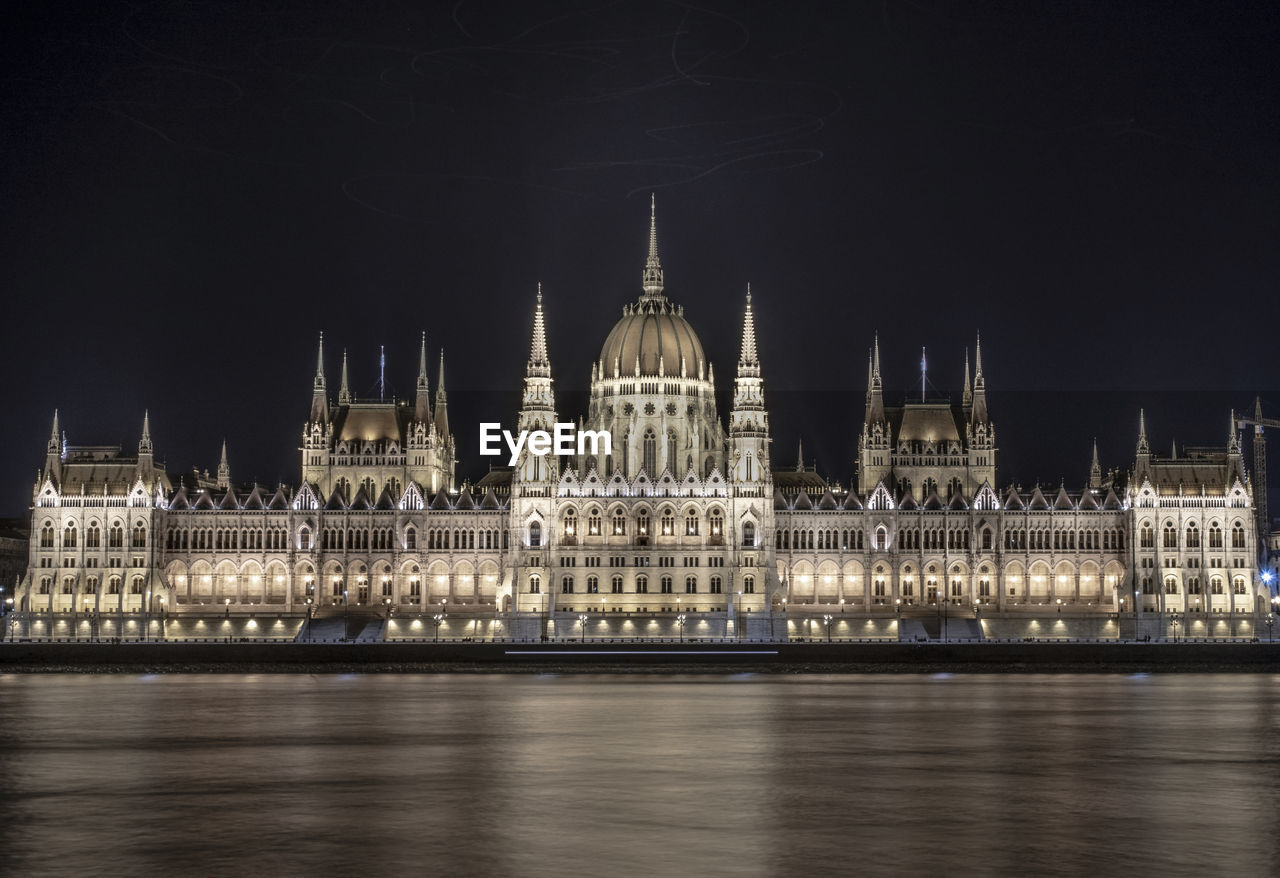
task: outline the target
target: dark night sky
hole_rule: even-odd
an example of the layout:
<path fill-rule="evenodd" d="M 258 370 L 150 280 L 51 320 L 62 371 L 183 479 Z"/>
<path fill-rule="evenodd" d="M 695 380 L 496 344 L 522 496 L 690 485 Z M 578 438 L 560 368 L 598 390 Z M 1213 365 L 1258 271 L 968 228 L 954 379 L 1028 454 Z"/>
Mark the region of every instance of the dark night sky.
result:
<path fill-rule="evenodd" d="M 702 336 L 723 391 L 731 385 L 745 284 L 755 291 L 779 466 L 792 463 L 797 436 L 825 473 L 848 483 L 872 333 L 879 330 L 888 387 L 908 389 L 928 344 L 933 384 L 958 392 L 964 348 L 981 329 L 1004 480 L 1081 483 L 1096 434 L 1106 467 L 1130 464 L 1138 405 L 1146 405 L 1154 445 L 1224 442 L 1228 407 L 1250 405 L 1255 392 L 1280 417 L 1274 353 L 1278 320 L 1277 6 L 1224 3 L 698 3 L 110 3 L 8 5 L 1 14 L 0 255 L 8 402 L 0 435 L 0 514 L 24 511 L 56 405 L 72 443 L 135 443 L 144 407 L 150 408 L 157 453 L 173 469 L 214 466 L 224 436 L 237 480 L 297 480 L 299 427 L 307 415 L 317 331 L 325 329 L 334 389 L 340 348 L 350 348 L 356 393 L 374 386 L 378 344 L 386 344 L 391 381 L 411 392 L 419 332 L 446 349 L 452 418 L 469 475 L 488 463 L 475 454 L 479 416 L 511 420 L 526 355 L 534 284 L 544 283 L 555 374 L 562 393 L 583 389 L 607 330 L 639 289 L 650 191 L 656 192 L 666 287 Z"/>

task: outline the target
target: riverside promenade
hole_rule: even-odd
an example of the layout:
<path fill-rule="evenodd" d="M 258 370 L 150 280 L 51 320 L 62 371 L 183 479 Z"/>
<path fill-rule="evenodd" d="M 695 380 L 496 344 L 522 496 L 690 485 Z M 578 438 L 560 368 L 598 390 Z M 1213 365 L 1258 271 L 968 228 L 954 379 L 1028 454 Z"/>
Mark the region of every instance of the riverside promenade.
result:
<path fill-rule="evenodd" d="M 161 643 L 12 642 L 0 644 L 0 671 L 139 672 L 259 672 L 580 671 L 621 672 L 650 669 L 705 671 L 814 672 L 1084 672 L 1239 671 L 1280 673 L 1280 643 L 1066 642 L 1041 643 L 979 642 L 969 643 L 681 642 L 495 642 L 385 642 L 299 643 L 295 642 Z"/>

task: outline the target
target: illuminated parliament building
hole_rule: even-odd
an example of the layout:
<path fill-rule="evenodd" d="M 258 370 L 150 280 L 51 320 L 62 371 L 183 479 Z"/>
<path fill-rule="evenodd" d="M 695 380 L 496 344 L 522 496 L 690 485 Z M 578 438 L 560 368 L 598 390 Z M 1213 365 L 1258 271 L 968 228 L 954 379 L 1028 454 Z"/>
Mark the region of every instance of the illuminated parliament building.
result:
<path fill-rule="evenodd" d="M 537 456 L 524 449 L 513 467 L 495 467 L 478 482 L 459 482 L 442 356 L 430 388 L 425 337 L 412 400 L 357 399 L 349 390 L 345 354 L 337 394 L 330 393 L 322 335 L 306 418 L 299 433 L 300 471 L 296 486 L 245 484 L 233 480 L 225 449 L 215 473 L 168 473 L 156 463 L 146 416 L 136 450 L 68 444 L 56 416 L 32 499 L 29 566 L 18 584 L 6 636 L 371 638 L 494 637 L 876 638 L 889 639 L 1166 636 L 1171 623 L 1192 636 L 1249 636 L 1267 612 L 1268 592 L 1260 583 L 1251 485 L 1233 418 L 1220 446 L 1155 455 L 1139 414 L 1132 466 L 1104 473 L 1096 452 L 1079 485 L 1018 489 L 999 482 L 997 439 L 979 341 L 959 399 L 887 400 L 874 338 L 864 388 L 865 415 L 847 489 L 803 465 L 780 466 L 771 443 L 766 366 L 759 358 L 750 290 L 742 314 L 739 358 L 727 372 L 734 386 L 727 418 L 716 407 L 716 374 L 684 309 L 666 294 L 653 213 L 639 297 L 625 306 L 591 367 L 588 409 L 570 414 L 557 409 L 541 290 L 533 307 L 532 338 L 514 431 L 546 429 L 563 420 L 612 435 L 609 453 Z"/>

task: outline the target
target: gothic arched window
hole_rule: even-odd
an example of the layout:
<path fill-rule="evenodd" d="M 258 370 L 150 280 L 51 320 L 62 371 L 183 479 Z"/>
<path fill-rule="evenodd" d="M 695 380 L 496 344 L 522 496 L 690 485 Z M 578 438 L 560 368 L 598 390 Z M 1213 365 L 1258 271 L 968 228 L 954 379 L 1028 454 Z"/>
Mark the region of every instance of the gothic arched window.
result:
<path fill-rule="evenodd" d="M 642 464 L 644 471 L 648 474 L 651 479 L 656 477 L 656 435 L 652 429 L 646 429 L 642 441 Z"/>

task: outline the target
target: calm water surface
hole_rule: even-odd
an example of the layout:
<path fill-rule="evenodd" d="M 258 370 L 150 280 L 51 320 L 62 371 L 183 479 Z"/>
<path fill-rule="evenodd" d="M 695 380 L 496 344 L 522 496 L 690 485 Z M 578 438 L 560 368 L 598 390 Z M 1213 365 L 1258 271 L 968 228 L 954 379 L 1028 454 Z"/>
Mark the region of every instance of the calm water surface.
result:
<path fill-rule="evenodd" d="M 1241 674 L 1148 676 L 1048 675 L 699 676 L 363 675 L 0 675 L 0 874 L 194 874 L 793 875 L 810 873 L 1277 874 L 1280 870 L 1280 677 Z"/>

